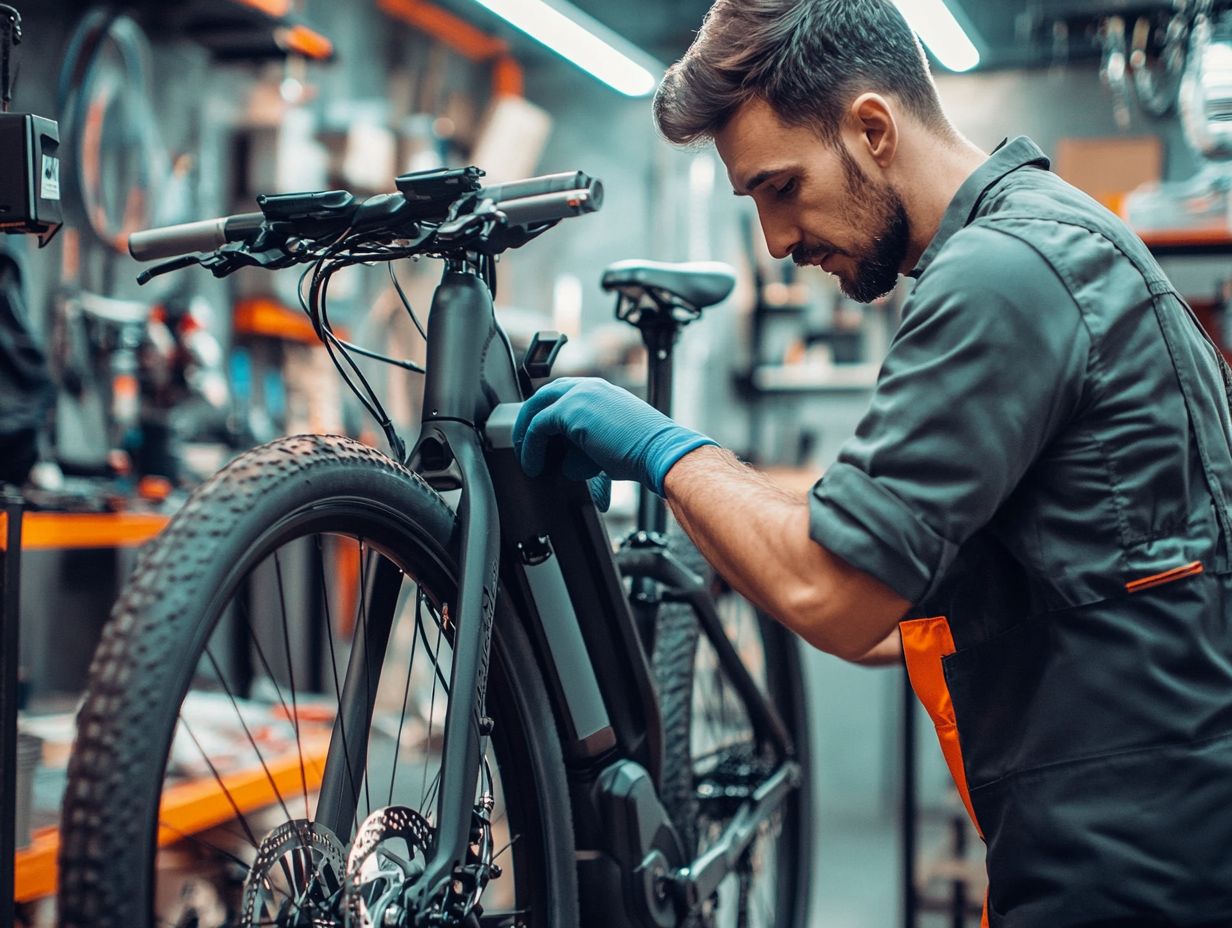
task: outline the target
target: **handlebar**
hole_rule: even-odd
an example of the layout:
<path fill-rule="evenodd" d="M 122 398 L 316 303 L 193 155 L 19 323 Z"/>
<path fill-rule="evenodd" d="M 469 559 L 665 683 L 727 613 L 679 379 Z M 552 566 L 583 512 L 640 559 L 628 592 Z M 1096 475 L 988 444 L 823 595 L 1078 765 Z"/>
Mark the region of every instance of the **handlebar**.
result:
<path fill-rule="evenodd" d="M 129 236 L 128 247 L 130 255 L 136 260 L 147 261 L 173 257 L 184 254 L 212 251 L 230 242 L 251 240 L 261 229 L 266 216 L 260 212 L 253 212 L 135 232 Z"/>
<path fill-rule="evenodd" d="M 482 188 L 478 193 L 479 198 L 494 200 L 498 205 L 505 201 L 582 189 L 587 189 L 590 185 L 600 183 L 580 171 L 545 175 Z"/>
<path fill-rule="evenodd" d="M 603 206 L 604 192 L 602 182 L 579 172 L 532 179 L 485 189 L 478 194 L 484 199 L 491 199 L 505 216 L 510 226 L 534 225 L 598 211 Z"/>
<path fill-rule="evenodd" d="M 498 247 L 516 247 L 528 239 L 517 234 L 516 229 L 528 229 L 531 237 L 561 219 L 598 211 L 603 206 L 604 192 L 602 182 L 581 172 L 565 172 L 479 188 L 479 169 L 466 168 L 399 176 L 397 193 L 377 194 L 361 203 L 344 190 L 259 197 L 260 211 L 135 232 L 129 237 L 128 250 L 135 260 L 150 261 L 214 252 L 229 243 L 262 241 L 261 248 L 267 248 L 264 232 L 275 236 L 270 243 L 279 250 L 288 238 L 314 239 L 351 228 L 357 231 L 415 237 L 422 227 L 435 237 L 435 244 L 473 238 L 473 221 L 487 229 L 479 240 L 487 242 L 492 229 L 515 229 L 515 236 Z M 285 266 L 295 260 L 288 251 L 286 263 L 261 266 Z M 425 239 L 425 252 L 432 247 Z"/>

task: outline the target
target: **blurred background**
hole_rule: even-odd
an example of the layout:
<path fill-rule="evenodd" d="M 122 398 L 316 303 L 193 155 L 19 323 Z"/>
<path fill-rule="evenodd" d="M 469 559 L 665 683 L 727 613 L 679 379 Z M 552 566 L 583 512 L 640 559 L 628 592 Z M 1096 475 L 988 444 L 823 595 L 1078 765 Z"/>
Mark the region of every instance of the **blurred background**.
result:
<path fill-rule="evenodd" d="M 339 188 L 365 195 L 393 189 L 393 177 L 408 171 L 476 163 L 492 182 L 577 168 L 604 180 L 606 206 L 501 261 L 497 312 L 517 345 L 546 328 L 569 336 L 555 372 L 598 374 L 635 389 L 645 376 L 638 333 L 616 321 L 598 279 L 608 263 L 627 258 L 727 261 L 739 272 L 735 293 L 682 335 L 675 398 L 678 418 L 803 491 L 817 479 L 861 418 L 908 289 L 866 306 L 847 301 L 823 272 L 769 259 L 750 202 L 736 198 L 713 150 L 677 151 L 655 134 L 649 99 L 664 68 L 686 51 L 709 0 L 576 0 L 575 4 L 477 0 L 135 0 L 121 7 L 57 0 L 19 2 L 24 38 L 14 53 L 13 109 L 58 120 L 63 229 L 41 248 L 29 235 L 0 238 L 0 463 L 30 506 L 22 573 L 22 681 L 27 727 L 44 741 L 26 815 L 27 838 L 55 820 L 54 769 L 63 760 L 71 713 L 107 611 L 141 541 L 153 534 L 193 487 L 241 450 L 289 432 L 342 432 L 377 442 L 379 431 L 341 386 L 296 301 L 297 274 L 241 273 L 220 282 L 201 270 L 167 275 L 139 288 L 125 237 L 138 229 L 251 210 L 256 194 Z M 901 5 L 928 48 L 942 99 L 957 128 L 988 151 L 1005 138 L 1027 133 L 1053 158 L 1053 169 L 1123 215 L 1141 232 L 1219 342 L 1232 279 L 1227 160 L 1232 154 L 1232 23 L 1220 3 L 1179 0 L 904 0 Z M 977 839 L 968 832 L 923 714 L 904 713 L 903 673 L 860 669 L 811 653 L 809 683 L 815 710 L 818 870 L 812 886 L 814 924 L 842 928 L 977 923 L 982 888 Z M 403 312 L 383 266 L 340 273 L 329 304 L 334 323 L 362 344 L 422 361 L 422 340 Z M 623 51 L 627 64 L 596 76 L 529 34 L 560 16 Z M 371 366 L 398 426 L 412 438 L 418 414 L 416 379 Z M 54 890 L 40 870 L 20 868 L 16 894 L 33 922 Z M 426 312 L 438 269 L 408 262 L 396 272 L 413 305 Z M 615 498 L 616 519 L 634 505 L 626 487 Z"/>

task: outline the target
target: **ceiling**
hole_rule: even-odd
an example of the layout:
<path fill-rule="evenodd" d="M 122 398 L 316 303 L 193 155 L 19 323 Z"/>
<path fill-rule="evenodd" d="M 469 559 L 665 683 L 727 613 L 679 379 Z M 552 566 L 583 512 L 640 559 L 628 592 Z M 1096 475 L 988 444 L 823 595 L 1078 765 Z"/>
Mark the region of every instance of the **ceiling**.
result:
<path fill-rule="evenodd" d="M 981 69 L 1045 66 L 1060 58 L 1075 60 L 1097 57 L 1098 18 L 1113 12 L 1135 18 L 1139 15 L 1165 16 L 1178 5 L 1178 0 L 945 0 L 970 30 L 981 51 Z M 576 6 L 667 64 L 682 56 L 713 0 L 571 0 Z M 444 4 L 487 29 L 509 35 L 523 53 L 522 39 L 471 0 L 443 0 Z M 1058 33 L 1053 24 L 1064 22 L 1065 28 Z"/>

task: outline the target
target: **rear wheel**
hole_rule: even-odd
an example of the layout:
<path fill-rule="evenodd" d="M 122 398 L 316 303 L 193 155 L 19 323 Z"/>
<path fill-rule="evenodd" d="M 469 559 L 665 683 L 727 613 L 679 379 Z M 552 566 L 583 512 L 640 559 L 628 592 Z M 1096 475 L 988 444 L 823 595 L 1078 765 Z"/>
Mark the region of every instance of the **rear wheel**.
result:
<path fill-rule="evenodd" d="M 453 513 L 432 490 L 388 458 L 346 439 L 306 436 L 278 441 L 242 456 L 199 490 L 163 534 L 146 549 L 114 612 L 95 660 L 79 721 L 63 815 L 60 879 L 61 924 L 69 928 L 358 925 L 416 923 L 417 913 L 399 911 L 432 843 L 437 808 L 443 723 L 449 698 L 458 533 Z M 474 794 L 448 798 L 473 814 L 471 860 L 451 890 L 443 924 L 552 926 L 577 924 L 570 809 L 556 730 L 533 653 L 516 616 L 502 600 L 497 607 L 487 706 L 495 728 Z"/>
<path fill-rule="evenodd" d="M 720 666 L 715 650 L 700 630 L 693 610 L 685 604 L 664 603 L 657 615 L 653 661 L 665 726 L 663 801 L 693 857 L 703 852 L 721 834 L 741 800 L 774 770 L 780 759 L 758 747 L 745 705 Z M 813 860 L 809 794 L 809 736 L 801 665 L 796 637 L 724 585 L 684 537 L 672 537 L 671 550 L 696 572 L 710 579 L 723 629 L 763 693 L 777 710 L 793 741 L 793 759 L 803 767 L 799 785 L 762 829 L 735 872 L 729 876 L 693 924 L 716 928 L 806 928 L 808 916 L 808 878 Z"/>

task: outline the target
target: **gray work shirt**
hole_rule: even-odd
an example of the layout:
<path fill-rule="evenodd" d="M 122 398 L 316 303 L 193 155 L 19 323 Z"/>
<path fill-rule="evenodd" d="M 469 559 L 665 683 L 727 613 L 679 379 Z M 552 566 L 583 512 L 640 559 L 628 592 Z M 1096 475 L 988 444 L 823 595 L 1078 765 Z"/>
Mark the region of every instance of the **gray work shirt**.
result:
<path fill-rule="evenodd" d="M 880 373 L 869 411 L 810 496 L 810 532 L 815 541 L 916 604 L 916 615 L 946 615 L 957 651 L 941 659 L 974 811 L 988 843 L 989 912 L 993 928 L 1106 924 L 1232 923 L 1232 533 L 1232 452 L 1226 386 L 1218 355 L 1141 241 L 1112 214 L 1046 170 L 1048 161 L 1031 141 L 1020 138 L 999 149 L 960 188 L 914 273 L 918 279 Z"/>
<path fill-rule="evenodd" d="M 1000 147 L 961 187 L 912 275 L 918 278 L 882 367 L 870 408 L 811 496 L 811 537 L 914 603 L 925 604 L 939 591 L 967 542 L 990 524 L 1029 572 L 1056 580 L 1047 606 L 1077 605 L 1196 553 L 1177 534 L 1193 518 L 1209 522 L 1208 511 L 1187 512 L 1190 500 L 1176 483 L 1188 477 L 1186 408 L 1178 391 L 1157 392 L 1160 370 L 1173 377 L 1159 332 L 1141 324 L 1151 310 L 1151 284 L 1112 240 L 1054 215 L 1081 197 L 1074 210 L 1090 213 L 1099 207 L 1049 172 L 1047 158 L 1033 142 L 1021 137 Z M 1115 380 L 1120 396 L 1105 395 Z"/>

